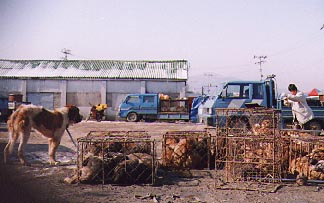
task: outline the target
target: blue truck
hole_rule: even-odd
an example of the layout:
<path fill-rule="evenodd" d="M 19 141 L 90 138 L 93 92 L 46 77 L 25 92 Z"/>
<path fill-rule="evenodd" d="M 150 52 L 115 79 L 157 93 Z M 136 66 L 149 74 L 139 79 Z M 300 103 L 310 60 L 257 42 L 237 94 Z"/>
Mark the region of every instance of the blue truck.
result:
<path fill-rule="evenodd" d="M 140 120 L 152 121 L 155 120 L 166 120 L 173 121 L 178 120 L 189 121 L 190 107 L 188 98 L 170 98 L 169 96 L 161 94 L 152 94 L 128 94 L 120 105 L 118 111 L 118 117 L 122 119 L 126 119 L 126 121 L 132 122 L 136 122 Z"/>
<path fill-rule="evenodd" d="M 284 106 L 282 101 L 277 91 L 275 80 L 275 75 L 269 75 L 265 80 L 259 81 L 231 81 L 225 84 L 223 89 L 219 95 L 214 97 L 210 97 L 202 101 L 205 101 L 199 105 L 198 116 L 198 121 L 206 124 L 209 126 L 216 126 L 216 109 L 221 108 L 247 108 L 252 106 L 259 107 L 263 107 L 277 109 L 281 111 L 281 122 L 282 128 L 287 128 L 287 126 L 291 125 L 293 121 L 292 111 L 290 107 Z M 320 130 L 324 129 L 324 110 L 323 101 L 311 99 L 306 99 L 313 112 L 315 117 L 311 122 L 311 128 L 315 130 Z"/>

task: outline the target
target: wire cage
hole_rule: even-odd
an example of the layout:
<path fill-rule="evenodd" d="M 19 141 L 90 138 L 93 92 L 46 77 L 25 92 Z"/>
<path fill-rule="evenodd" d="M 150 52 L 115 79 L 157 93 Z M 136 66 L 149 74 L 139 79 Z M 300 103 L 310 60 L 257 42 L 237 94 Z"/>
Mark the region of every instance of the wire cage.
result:
<path fill-rule="evenodd" d="M 210 169 L 210 154 L 211 138 L 209 134 L 205 131 L 170 131 L 163 134 L 162 149 L 162 165 L 167 168 L 172 169 L 178 170 L 191 169 L 197 169 L 199 170 L 204 169 Z"/>
<path fill-rule="evenodd" d="M 217 137 L 217 128 L 215 127 L 211 127 L 209 126 L 204 129 L 211 138 L 210 151 L 210 169 L 215 169 L 215 160 L 219 158 L 221 158 L 219 157 L 225 154 L 225 152 L 221 150 L 224 150 L 224 142 L 219 138 L 221 137 Z M 216 145 L 216 144 L 218 144 L 217 148 Z M 216 139 L 218 138 L 218 140 Z"/>
<path fill-rule="evenodd" d="M 282 136 L 290 138 L 289 153 L 289 159 L 288 178 L 295 179 L 303 179 L 305 184 L 308 181 L 315 180 L 324 181 L 324 137 L 318 136 L 314 136 L 312 131 L 300 130 L 282 130 L 281 132 Z"/>
<path fill-rule="evenodd" d="M 215 187 L 217 188 L 245 189 L 249 190 L 256 186 L 251 183 L 262 184 L 273 184 L 281 181 L 282 158 L 283 154 L 282 141 L 279 131 L 280 112 L 273 109 L 216 109 L 216 137 L 215 142 L 216 154 L 215 158 L 216 178 Z M 253 189 L 260 190 L 259 186 Z M 247 184 L 236 184 L 238 183 L 249 183 Z"/>
<path fill-rule="evenodd" d="M 82 183 L 94 183 L 126 185 L 137 184 L 154 184 L 158 165 L 156 159 L 156 145 L 155 140 L 151 140 L 147 132 L 143 131 L 90 131 L 86 136 L 78 139 L 78 152 L 77 167 L 78 181 Z"/>

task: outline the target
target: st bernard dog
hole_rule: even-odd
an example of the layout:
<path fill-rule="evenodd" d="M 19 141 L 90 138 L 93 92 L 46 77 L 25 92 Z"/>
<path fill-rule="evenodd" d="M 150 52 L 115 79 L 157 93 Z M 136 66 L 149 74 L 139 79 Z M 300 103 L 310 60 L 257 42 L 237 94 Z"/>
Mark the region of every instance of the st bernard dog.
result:
<path fill-rule="evenodd" d="M 6 163 L 10 155 L 13 151 L 14 145 L 17 139 L 20 137 L 20 143 L 18 149 L 18 156 L 21 164 L 25 165 L 29 165 L 24 158 L 23 152 L 24 146 L 27 142 L 30 136 L 32 128 L 40 133 L 44 136 L 48 138 L 49 148 L 49 160 L 50 164 L 56 164 L 60 163 L 55 160 L 55 154 L 65 130 L 70 124 L 77 123 L 81 122 L 82 117 L 79 113 L 79 109 L 75 106 L 68 106 L 56 109 L 52 111 L 46 109 L 41 106 L 36 106 L 31 104 L 27 105 L 22 104 L 12 113 L 7 122 L 7 124 L 9 135 L 9 140 L 4 150 L 4 163 Z"/>

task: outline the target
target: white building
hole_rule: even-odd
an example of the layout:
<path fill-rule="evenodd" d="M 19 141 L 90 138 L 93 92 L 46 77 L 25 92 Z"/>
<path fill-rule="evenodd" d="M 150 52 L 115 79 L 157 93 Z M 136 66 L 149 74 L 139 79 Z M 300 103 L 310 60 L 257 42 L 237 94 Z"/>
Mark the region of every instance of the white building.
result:
<path fill-rule="evenodd" d="M 102 103 L 108 104 L 108 113 L 109 119 L 114 120 L 119 105 L 124 97 L 130 93 L 161 93 L 170 95 L 172 97 L 184 97 L 188 78 L 189 63 L 185 60 L 163 61 L 127 61 L 105 60 L 0 60 L 0 97 L 8 97 L 9 94 L 22 94 L 25 101 L 51 109 L 71 104 L 75 105 L 79 107 L 83 115 L 87 115 L 90 111 L 91 105 Z"/>

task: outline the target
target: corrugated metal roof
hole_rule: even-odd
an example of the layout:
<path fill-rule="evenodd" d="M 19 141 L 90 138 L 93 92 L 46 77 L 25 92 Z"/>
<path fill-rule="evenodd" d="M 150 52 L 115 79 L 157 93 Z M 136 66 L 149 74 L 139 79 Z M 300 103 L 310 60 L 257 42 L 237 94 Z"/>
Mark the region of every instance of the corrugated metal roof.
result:
<path fill-rule="evenodd" d="M 0 78 L 106 78 L 135 79 L 176 79 L 187 80 L 188 78 L 189 63 L 185 60 L 161 61 L 134 61 L 100 60 L 8 60 L 0 59 Z"/>

